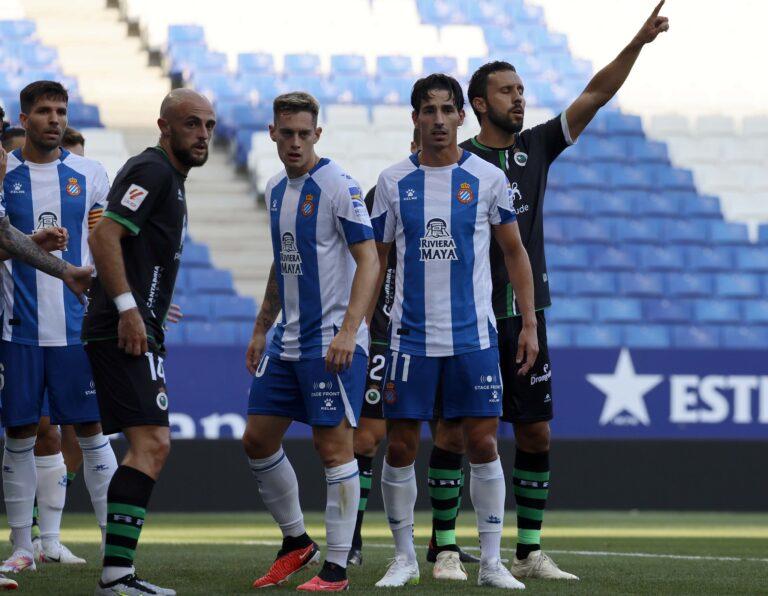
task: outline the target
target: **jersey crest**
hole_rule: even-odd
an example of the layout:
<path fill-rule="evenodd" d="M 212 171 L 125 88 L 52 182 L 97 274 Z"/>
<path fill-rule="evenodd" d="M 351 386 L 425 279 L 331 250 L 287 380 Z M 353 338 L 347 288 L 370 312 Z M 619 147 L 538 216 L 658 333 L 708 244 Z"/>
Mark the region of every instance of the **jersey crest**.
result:
<path fill-rule="evenodd" d="M 463 182 L 460 186 L 456 197 L 459 203 L 464 204 L 469 204 L 474 200 L 474 196 L 471 187 L 469 183 Z"/>
<path fill-rule="evenodd" d="M 68 179 L 65 189 L 69 196 L 76 197 L 80 195 L 82 191 L 81 187 L 78 182 L 76 178 L 73 177 Z"/>

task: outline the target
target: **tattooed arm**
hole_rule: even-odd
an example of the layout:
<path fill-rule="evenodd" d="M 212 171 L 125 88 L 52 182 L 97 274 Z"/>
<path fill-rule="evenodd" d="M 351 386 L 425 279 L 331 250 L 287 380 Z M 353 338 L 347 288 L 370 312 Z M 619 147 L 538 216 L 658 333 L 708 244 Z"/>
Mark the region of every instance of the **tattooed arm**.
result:
<path fill-rule="evenodd" d="M 258 365 L 266 345 L 266 334 L 274 323 L 281 309 L 281 301 L 275 273 L 275 264 L 273 263 L 271 267 L 267 285 L 261 307 L 255 322 L 252 338 L 249 344 L 246 356 L 246 367 L 251 374 L 255 374 Z"/>
<path fill-rule="evenodd" d="M 74 267 L 65 261 L 54 256 L 45 251 L 26 235 L 10 224 L 9 218 L 5 216 L 0 219 L 0 249 L 4 250 L 11 257 L 52 276 L 62 280 L 78 297 L 82 303 L 84 293 L 90 286 L 93 267 Z"/>

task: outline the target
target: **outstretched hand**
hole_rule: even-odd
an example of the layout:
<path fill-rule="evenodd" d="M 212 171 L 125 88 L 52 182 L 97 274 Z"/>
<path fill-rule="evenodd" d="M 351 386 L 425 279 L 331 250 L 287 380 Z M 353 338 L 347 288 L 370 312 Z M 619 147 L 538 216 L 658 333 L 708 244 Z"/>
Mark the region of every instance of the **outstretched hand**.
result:
<path fill-rule="evenodd" d="M 658 16 L 666 0 L 661 0 L 635 37 L 635 40 L 640 43 L 645 44 L 653 42 L 661 32 L 665 32 L 669 30 L 669 18 L 662 16 Z"/>

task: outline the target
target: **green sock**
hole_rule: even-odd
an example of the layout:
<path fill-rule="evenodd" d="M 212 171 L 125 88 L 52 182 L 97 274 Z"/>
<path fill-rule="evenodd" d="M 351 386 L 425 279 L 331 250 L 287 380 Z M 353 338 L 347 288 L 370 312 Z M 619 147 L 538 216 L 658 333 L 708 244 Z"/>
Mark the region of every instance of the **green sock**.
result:
<path fill-rule="evenodd" d="M 549 452 L 539 453 L 527 453 L 517 449 L 513 474 L 514 491 L 517 507 L 517 517 L 518 537 L 516 551 L 516 558 L 525 559 L 529 553 L 541 549 L 541 530 L 550 484 Z"/>
<path fill-rule="evenodd" d="M 432 524 L 432 543 L 439 550 L 457 550 L 455 527 L 461 501 L 461 492 L 464 481 L 464 476 L 462 464 L 463 455 L 450 452 L 435 446 L 431 452 L 428 475 L 429 492 L 432 506 L 433 519 Z"/>
<path fill-rule="evenodd" d="M 363 455 L 355 454 L 358 464 L 360 488 L 360 497 L 356 524 L 353 536 L 352 543 L 353 548 L 361 549 L 362 545 L 362 541 L 361 530 L 367 505 L 368 498 L 372 485 L 373 471 L 372 466 L 373 458 Z"/>
<path fill-rule="evenodd" d="M 77 474 L 77 472 L 67 472 L 67 488 L 71 485 L 75 478 Z"/>

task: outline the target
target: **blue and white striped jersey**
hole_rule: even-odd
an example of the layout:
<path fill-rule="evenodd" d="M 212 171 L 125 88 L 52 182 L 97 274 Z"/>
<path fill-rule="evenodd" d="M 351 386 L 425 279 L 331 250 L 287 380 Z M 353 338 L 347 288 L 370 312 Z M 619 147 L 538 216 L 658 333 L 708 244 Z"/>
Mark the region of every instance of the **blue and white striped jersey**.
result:
<path fill-rule="evenodd" d="M 500 169 L 463 149 L 459 163 L 443 167 L 422 166 L 415 154 L 383 171 L 378 180 L 371 219 L 377 242 L 396 242 L 397 254 L 395 298 L 391 318 L 391 350 L 413 355 L 436 357 L 451 356 L 497 346 L 495 319 L 491 303 L 492 289 L 489 260 L 491 226 L 516 222 L 509 184 Z"/>
<path fill-rule="evenodd" d="M 44 165 L 25 161 L 20 149 L 9 154 L 7 172 L 3 183 L 4 199 L 3 207 L 12 225 L 28 235 L 46 227 L 59 226 L 68 229 L 69 239 L 67 251 L 56 251 L 52 253 L 76 266 L 89 265 L 91 258 L 87 240 L 90 216 L 102 209 L 109 191 L 109 181 L 105 170 L 99 162 L 72 154 L 62 148 L 59 160 Z M 4 311 L 2 336 L 5 341 L 48 347 L 81 344 L 80 335 L 85 308 L 71 291 L 60 280 L 9 258 L 2 265 Z"/>
<path fill-rule="evenodd" d="M 277 326 L 269 353 L 284 360 L 305 360 L 324 357 L 335 334 L 341 326 L 348 304 L 356 265 L 347 246 L 373 238 L 369 216 L 358 184 L 333 161 L 323 158 L 309 173 L 290 180 L 284 171 L 268 181 L 265 196 L 270 215 L 274 259 L 282 309 L 282 319 Z M 367 354 L 368 334 L 364 321 L 358 330 L 357 343 Z"/>

